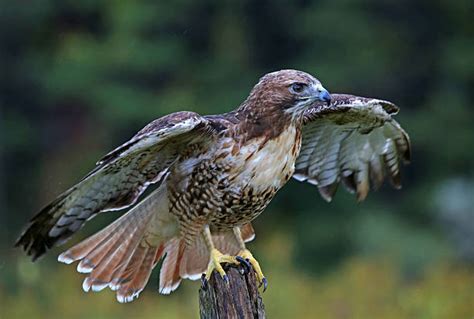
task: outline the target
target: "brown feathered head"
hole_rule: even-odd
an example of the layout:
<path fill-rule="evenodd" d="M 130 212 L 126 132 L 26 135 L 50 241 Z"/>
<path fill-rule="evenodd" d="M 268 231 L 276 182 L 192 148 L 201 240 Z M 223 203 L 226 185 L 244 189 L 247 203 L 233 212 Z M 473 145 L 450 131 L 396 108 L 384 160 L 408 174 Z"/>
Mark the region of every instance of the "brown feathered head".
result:
<path fill-rule="evenodd" d="M 275 115 L 288 115 L 292 117 L 297 117 L 301 115 L 307 107 L 316 101 L 323 101 L 329 104 L 331 99 L 330 95 L 327 91 L 316 78 L 309 74 L 301 71 L 291 70 L 282 70 L 266 74 L 259 81 L 254 87 L 250 93 L 249 97 L 244 101 L 239 110 L 246 113 L 250 117 L 265 117 Z"/>

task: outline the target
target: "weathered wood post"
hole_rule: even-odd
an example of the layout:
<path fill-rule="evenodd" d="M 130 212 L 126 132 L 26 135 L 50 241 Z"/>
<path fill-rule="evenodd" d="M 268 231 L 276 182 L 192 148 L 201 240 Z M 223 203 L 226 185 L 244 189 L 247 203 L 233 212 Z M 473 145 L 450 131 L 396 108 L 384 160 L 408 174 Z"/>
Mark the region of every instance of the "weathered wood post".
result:
<path fill-rule="evenodd" d="M 215 270 L 209 282 L 200 288 L 199 293 L 200 315 L 201 319 L 232 319 L 237 318 L 241 319 L 254 318 L 265 318 L 264 304 L 259 292 L 255 273 L 252 268 L 247 273 L 243 266 L 227 265 L 223 268 L 225 269 L 229 280 L 227 284 Z"/>

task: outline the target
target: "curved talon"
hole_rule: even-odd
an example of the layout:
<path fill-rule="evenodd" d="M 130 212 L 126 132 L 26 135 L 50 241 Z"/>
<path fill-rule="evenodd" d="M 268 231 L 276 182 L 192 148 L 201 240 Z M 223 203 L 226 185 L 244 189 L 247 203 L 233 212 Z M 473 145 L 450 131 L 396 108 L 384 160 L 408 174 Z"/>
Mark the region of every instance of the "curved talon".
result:
<path fill-rule="evenodd" d="M 236 260 L 242 265 L 244 270 L 244 274 L 248 274 L 249 273 L 251 269 L 251 265 L 248 259 L 246 259 L 241 256 L 236 256 Z"/>
<path fill-rule="evenodd" d="M 256 274 L 257 279 L 260 285 L 259 287 L 263 285 L 263 291 L 265 291 L 268 285 L 268 283 L 263 273 L 257 260 L 256 260 L 248 249 L 243 249 L 245 250 L 240 251 L 238 255 L 242 258 L 246 260 L 253 268 Z"/>
<path fill-rule="evenodd" d="M 221 263 L 240 264 L 235 257 L 229 255 L 225 255 L 216 249 L 212 249 L 210 253 L 210 259 L 209 264 L 204 277 L 207 281 L 210 280 L 212 274 L 215 269 L 218 272 L 223 280 L 229 285 L 229 279 L 224 270 Z"/>
<path fill-rule="evenodd" d="M 266 278 L 264 277 L 262 280 L 261 284 L 260 282 L 260 288 L 262 285 L 263 283 L 263 292 L 265 292 L 268 286 L 268 282 Z"/>

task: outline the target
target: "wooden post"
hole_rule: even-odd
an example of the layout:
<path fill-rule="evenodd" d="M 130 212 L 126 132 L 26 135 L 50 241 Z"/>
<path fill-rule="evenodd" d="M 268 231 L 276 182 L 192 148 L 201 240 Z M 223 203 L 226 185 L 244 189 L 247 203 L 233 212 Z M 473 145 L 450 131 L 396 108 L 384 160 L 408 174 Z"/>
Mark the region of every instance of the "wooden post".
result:
<path fill-rule="evenodd" d="M 265 318 L 264 304 L 259 292 L 255 273 L 252 268 L 249 272 L 244 271 L 243 266 L 229 265 L 224 266 L 229 280 L 227 284 L 215 270 L 208 283 L 200 288 L 199 293 L 200 315 L 201 319 L 232 319 L 237 318 L 241 319 L 254 318 Z"/>

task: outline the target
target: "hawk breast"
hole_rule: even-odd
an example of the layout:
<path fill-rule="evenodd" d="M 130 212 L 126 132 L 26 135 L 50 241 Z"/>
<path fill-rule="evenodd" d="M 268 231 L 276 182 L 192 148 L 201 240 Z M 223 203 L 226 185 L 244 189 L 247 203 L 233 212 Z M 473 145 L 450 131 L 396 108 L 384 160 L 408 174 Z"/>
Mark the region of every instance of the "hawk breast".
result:
<path fill-rule="evenodd" d="M 266 139 L 266 137 L 256 138 L 248 142 L 248 145 L 241 147 L 240 156 L 243 161 L 243 170 L 238 179 L 241 183 L 249 185 L 256 191 L 265 191 L 270 188 L 277 190 L 283 186 L 292 175 L 295 169 L 295 162 L 299 152 L 301 144 L 301 136 L 299 131 L 294 125 L 290 125 L 277 137 L 270 139 Z"/>

